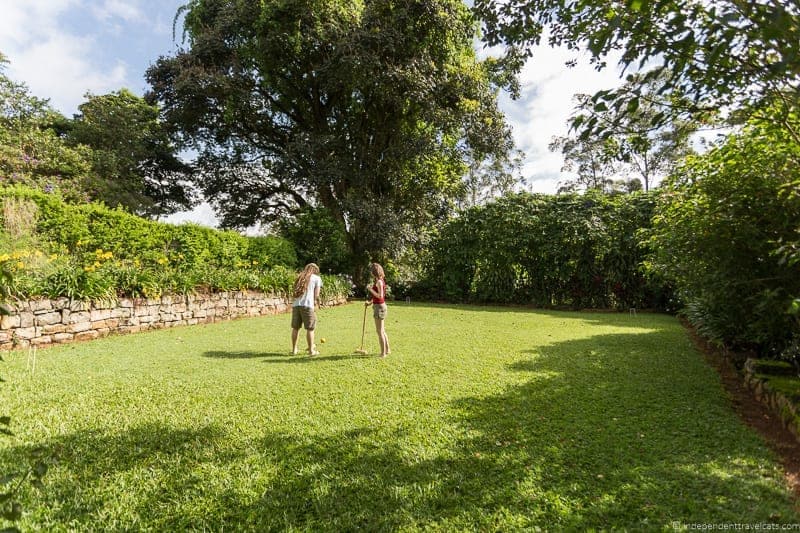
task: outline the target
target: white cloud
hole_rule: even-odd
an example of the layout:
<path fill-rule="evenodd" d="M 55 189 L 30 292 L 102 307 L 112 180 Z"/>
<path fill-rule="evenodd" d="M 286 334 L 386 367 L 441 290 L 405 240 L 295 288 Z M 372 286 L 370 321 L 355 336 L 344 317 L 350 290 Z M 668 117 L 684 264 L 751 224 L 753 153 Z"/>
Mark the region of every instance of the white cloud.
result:
<path fill-rule="evenodd" d="M 80 0 L 0 0 L 0 10 L 3 14 L 0 18 L 0 45 L 6 54 L 9 48 L 17 48 L 25 46 L 56 29 L 56 22 L 61 15 L 78 7 Z"/>
<path fill-rule="evenodd" d="M 26 83 L 33 94 L 42 98 L 49 98 L 55 108 L 68 116 L 76 112 L 86 92 L 101 94 L 129 84 L 128 74 L 129 68 L 123 60 L 118 60 L 101 66 L 95 52 L 102 49 L 103 43 L 99 41 L 99 27 L 95 18 L 90 16 L 82 23 L 84 32 L 78 33 L 79 29 L 68 30 L 63 22 L 69 14 L 92 12 L 85 5 L 85 0 L 0 0 L 3 15 L 0 19 L 0 50 L 10 61 L 7 72 L 12 79 Z M 127 21 L 137 16 L 137 6 L 117 0 L 107 0 L 96 15 L 121 17 Z"/>
<path fill-rule="evenodd" d="M 526 154 L 522 173 L 528 183 L 528 189 L 534 192 L 556 193 L 558 183 L 570 176 L 562 172 L 563 160 L 561 154 L 552 152 L 547 148 L 554 137 L 568 134 L 567 121 L 574 108 L 573 95 L 579 93 L 591 94 L 600 89 L 613 87 L 620 84 L 618 69 L 610 68 L 598 72 L 588 63 L 588 59 L 577 57 L 575 52 L 541 46 L 534 50 L 532 58 L 528 60 L 520 76 L 522 89 L 520 98 L 514 101 L 506 96 L 501 98 L 500 106 L 504 111 L 512 128 L 517 146 Z M 576 67 L 568 67 L 564 64 L 571 59 L 579 59 Z"/>
<path fill-rule="evenodd" d="M 126 22 L 140 22 L 146 19 L 137 1 L 113 0 L 106 0 L 101 6 L 92 6 L 91 8 L 94 15 L 98 20 L 105 21 L 116 18 L 121 19 Z"/>
<path fill-rule="evenodd" d="M 209 203 L 203 202 L 190 211 L 185 211 L 172 214 L 159 219 L 163 222 L 179 225 L 185 223 L 194 223 L 205 226 L 212 227 L 216 227 L 219 221 L 212 207 Z"/>
<path fill-rule="evenodd" d="M 53 34 L 47 39 L 12 55 L 10 73 L 11 77 L 25 81 L 33 93 L 41 97 L 50 98 L 52 106 L 69 116 L 76 111 L 87 91 L 97 94 L 102 94 L 118 88 L 125 83 L 127 76 L 127 69 L 123 62 L 119 62 L 107 71 L 97 70 L 91 63 L 84 59 L 95 44 L 92 38 L 80 38 L 65 34 Z"/>

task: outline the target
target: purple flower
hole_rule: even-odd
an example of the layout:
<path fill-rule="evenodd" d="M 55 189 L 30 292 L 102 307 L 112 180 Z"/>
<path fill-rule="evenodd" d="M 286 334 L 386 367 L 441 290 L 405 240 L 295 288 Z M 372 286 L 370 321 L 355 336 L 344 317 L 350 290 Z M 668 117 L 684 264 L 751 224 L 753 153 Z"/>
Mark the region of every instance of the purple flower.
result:
<path fill-rule="evenodd" d="M 50 193 L 54 192 L 55 188 L 56 187 L 52 184 L 48 183 L 44 188 L 44 192 L 49 193 Z"/>

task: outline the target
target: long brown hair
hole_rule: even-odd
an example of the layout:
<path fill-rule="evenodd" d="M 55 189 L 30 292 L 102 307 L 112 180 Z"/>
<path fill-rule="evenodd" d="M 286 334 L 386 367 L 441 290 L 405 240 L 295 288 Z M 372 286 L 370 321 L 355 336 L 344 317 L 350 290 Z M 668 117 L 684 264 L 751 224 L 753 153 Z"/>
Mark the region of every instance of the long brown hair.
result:
<path fill-rule="evenodd" d="M 370 267 L 370 271 L 373 276 L 377 279 L 381 279 L 385 278 L 384 270 L 383 269 L 381 265 L 377 263 L 371 263 Z"/>
<path fill-rule="evenodd" d="M 308 263 L 298 276 L 294 284 L 293 293 L 294 298 L 297 298 L 303 295 L 306 291 L 312 274 L 319 274 L 320 271 L 318 266 L 314 263 Z"/>

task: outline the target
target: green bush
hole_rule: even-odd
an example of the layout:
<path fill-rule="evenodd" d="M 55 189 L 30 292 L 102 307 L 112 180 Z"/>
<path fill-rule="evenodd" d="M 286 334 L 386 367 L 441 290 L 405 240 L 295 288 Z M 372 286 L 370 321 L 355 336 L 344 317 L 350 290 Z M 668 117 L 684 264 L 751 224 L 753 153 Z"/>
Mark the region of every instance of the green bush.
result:
<path fill-rule="evenodd" d="M 35 220 L 35 224 L 26 235 L 16 231 L 0 230 L 0 267 L 3 271 L 0 289 L 9 295 L 22 298 L 39 296 L 102 299 L 120 296 L 156 297 L 166 293 L 186 294 L 195 291 L 224 291 L 254 289 L 290 295 L 298 260 L 291 243 L 286 239 L 274 236 L 247 237 L 231 231 L 220 231 L 191 224 L 178 226 L 146 220 L 123 211 L 96 204 L 71 205 L 62 201 L 59 196 L 18 186 L 0 187 L 4 208 L 3 228 L 17 227 L 10 218 Z M 340 294 L 346 297 L 350 286 Z M 337 282 L 331 282 L 331 287 L 338 287 Z"/>
<path fill-rule="evenodd" d="M 670 304 L 669 288 L 657 278 L 645 275 L 641 265 L 647 251 L 637 235 L 640 230 L 649 226 L 655 193 L 637 193 L 629 195 L 607 196 L 594 194 L 553 196 L 524 194 L 509 195 L 484 206 L 474 207 L 461 213 L 441 229 L 431 248 L 424 277 L 409 293 L 418 298 L 430 297 L 449 301 L 464 302 L 529 304 L 541 307 L 560 306 L 621 309 L 630 307 L 664 309 Z"/>
<path fill-rule="evenodd" d="M 651 264 L 652 269 L 673 281 L 686 307 L 684 311 L 688 319 L 699 331 L 712 340 L 739 349 L 756 349 L 764 356 L 775 356 L 788 347 L 800 330 L 796 317 L 790 314 L 792 303 L 800 293 L 800 263 L 786 257 L 787 244 L 796 240 L 800 223 L 800 196 L 787 193 L 787 186 L 800 176 L 800 144 L 774 121 L 765 119 L 751 122 L 741 133 L 731 136 L 723 143 L 701 156 L 692 157 L 664 186 L 665 190 L 656 212 L 650 243 L 655 252 Z M 800 125 L 800 121 L 795 117 L 795 129 Z"/>
<path fill-rule="evenodd" d="M 281 266 L 293 268 L 301 266 L 298 260 L 293 244 L 286 239 L 275 236 L 258 236 L 249 239 L 249 246 L 246 254 L 246 258 L 268 267 Z"/>
<path fill-rule="evenodd" d="M 347 244 L 347 236 L 344 227 L 334 219 L 326 209 L 322 208 L 313 209 L 309 208 L 292 219 L 285 219 L 280 225 L 279 230 L 282 236 L 292 243 L 297 255 L 298 267 L 312 262 L 318 264 L 324 273 L 338 273 L 349 272 L 352 266 L 352 262 Z"/>

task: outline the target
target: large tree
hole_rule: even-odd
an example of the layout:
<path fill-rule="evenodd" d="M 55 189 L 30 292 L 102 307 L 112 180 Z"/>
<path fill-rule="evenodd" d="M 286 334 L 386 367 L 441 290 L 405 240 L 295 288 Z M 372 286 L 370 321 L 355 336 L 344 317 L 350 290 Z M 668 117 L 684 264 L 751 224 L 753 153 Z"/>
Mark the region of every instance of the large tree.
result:
<path fill-rule="evenodd" d="M 589 190 L 604 191 L 607 183 L 616 173 L 617 164 L 613 142 L 606 139 L 594 137 L 586 139 L 574 136 L 561 136 L 553 138 L 548 148 L 552 151 L 560 151 L 564 159 L 562 171 L 575 172 L 575 177 L 559 183 L 559 193 L 568 193 L 580 190 Z"/>
<path fill-rule="evenodd" d="M 573 130 L 569 136 L 557 138 L 550 146 L 551 150 L 561 150 L 565 160 L 565 170 L 577 170 L 578 176 L 574 183 L 590 188 L 604 189 L 607 183 L 615 184 L 614 175 L 627 177 L 627 183 L 632 179 L 640 182 L 647 192 L 656 181 L 667 176 L 682 159 L 692 152 L 690 136 L 698 130 L 702 118 L 698 113 L 692 120 L 676 116 L 666 124 L 659 124 L 658 115 L 663 114 L 663 110 L 687 107 L 688 103 L 676 93 L 666 97 L 658 93 L 664 80 L 657 78 L 643 81 L 639 75 L 630 75 L 622 88 L 629 90 L 639 90 L 640 96 L 636 108 L 622 109 L 607 106 L 604 101 L 594 102 L 590 95 L 580 94 L 575 96 L 576 105 L 574 113 L 570 120 Z M 717 114 L 707 113 L 706 122 Z M 585 124 L 588 128 L 578 132 Z M 592 133 L 599 128 L 600 134 Z"/>
<path fill-rule="evenodd" d="M 51 108 L 48 101 L 33 96 L 26 85 L 13 81 L 3 71 L 7 61 L 0 53 L 0 184 L 20 183 L 49 191 L 58 191 L 67 199 L 76 201 L 88 199 L 86 188 L 90 172 L 90 151 L 83 146 L 73 147 L 68 145 L 59 134 L 61 126 L 68 120 Z"/>
<path fill-rule="evenodd" d="M 497 88 L 492 61 L 478 62 L 473 47 L 477 26 L 470 12 L 460 0 L 266 0 L 259 2 L 235 0 L 192 0 L 185 7 L 184 32 L 187 46 L 172 57 L 161 57 L 146 75 L 152 87 L 150 98 L 163 104 L 166 118 L 198 152 L 202 173 L 199 184 L 220 214 L 224 226 L 237 227 L 276 220 L 310 206 L 322 206 L 347 229 L 348 244 L 356 262 L 392 256 L 420 235 L 419 227 L 446 213 L 454 199 L 464 192 L 462 181 L 469 162 L 490 157 L 502 158 L 511 146 L 510 133 L 496 104 Z"/>
<path fill-rule="evenodd" d="M 73 146 L 85 145 L 91 148 L 92 174 L 89 186 L 94 200 L 101 200 L 113 207 L 119 205 L 131 212 L 145 216 L 159 216 L 192 207 L 192 199 L 187 184 L 191 168 L 177 157 L 177 151 L 160 119 L 158 107 L 124 89 L 104 95 L 86 94 L 86 101 L 79 106 L 79 112 L 67 125 L 66 139 Z"/>
<path fill-rule="evenodd" d="M 800 102 L 800 5 L 797 1 L 699 0 L 613 0 L 609 1 L 581 0 L 566 2 L 559 0 L 474 0 L 475 10 L 486 23 L 486 38 L 489 44 L 508 44 L 512 56 L 527 56 L 546 36 L 548 44 L 588 50 L 594 63 L 600 68 L 604 66 L 610 51 L 618 52 L 622 67 L 642 70 L 641 84 L 595 93 L 593 100 L 621 111 L 638 109 L 645 81 L 661 79 L 661 94 L 678 93 L 691 105 L 666 108 L 651 117 L 653 124 L 663 124 L 678 115 L 695 115 L 698 111 L 723 109 L 735 116 L 740 112 L 756 115 L 778 103 L 785 113 L 780 116 L 771 115 L 798 140 L 800 136 L 789 116 Z M 581 125 L 582 130 L 594 133 L 602 132 L 609 125 L 596 122 Z"/>

